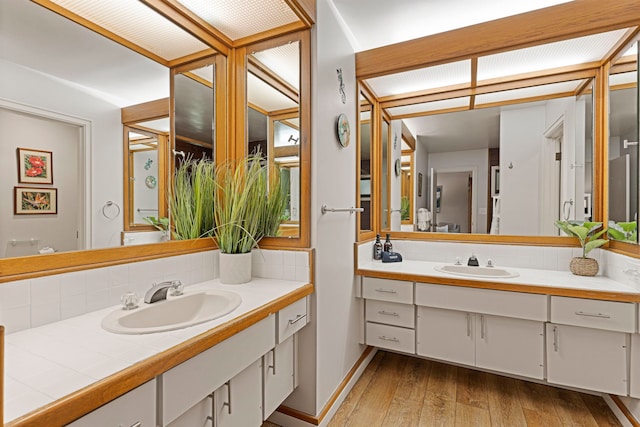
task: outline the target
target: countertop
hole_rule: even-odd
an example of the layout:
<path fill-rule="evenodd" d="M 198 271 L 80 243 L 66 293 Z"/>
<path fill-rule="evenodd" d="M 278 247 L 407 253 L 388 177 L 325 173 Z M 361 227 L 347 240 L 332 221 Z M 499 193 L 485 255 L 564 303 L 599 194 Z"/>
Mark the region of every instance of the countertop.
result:
<path fill-rule="evenodd" d="M 211 346 L 246 328 L 297 300 L 313 292 L 313 285 L 302 282 L 255 278 L 251 282 L 241 285 L 221 285 L 217 279 L 186 287 L 185 293 L 199 290 L 222 289 L 236 292 L 243 298 L 240 306 L 230 314 L 208 322 L 178 330 L 141 335 L 127 335 L 111 333 L 102 329 L 101 321 L 109 313 L 120 308 L 116 306 L 39 327 L 10 334 L 5 337 L 5 426 L 48 425 L 51 416 L 71 410 L 74 397 L 95 400 L 97 407 L 106 402 L 105 390 L 117 383 L 128 382 L 120 394 L 132 389 Z"/>
<path fill-rule="evenodd" d="M 423 261 L 405 260 L 398 263 L 383 263 L 379 260 L 361 264 L 355 273 L 364 276 L 415 281 L 419 282 L 450 285 L 534 293 L 631 302 L 640 302 L 640 291 L 630 286 L 603 276 L 586 277 L 574 275 L 568 271 L 562 271 L 507 267 L 506 270 L 519 273 L 519 277 L 507 278 L 491 278 L 464 276 L 437 271 L 435 267 L 445 265 L 444 263 Z"/>

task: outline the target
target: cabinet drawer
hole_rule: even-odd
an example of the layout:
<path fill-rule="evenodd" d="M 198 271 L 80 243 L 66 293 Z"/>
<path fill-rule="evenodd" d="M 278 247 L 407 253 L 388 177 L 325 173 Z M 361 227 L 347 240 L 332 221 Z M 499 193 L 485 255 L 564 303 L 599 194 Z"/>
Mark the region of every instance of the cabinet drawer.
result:
<path fill-rule="evenodd" d="M 394 350 L 407 353 L 415 353 L 415 331 L 416 330 L 367 322 L 366 329 L 367 345 Z"/>
<path fill-rule="evenodd" d="M 365 277 L 363 279 L 363 294 L 364 298 L 385 301 L 409 304 L 413 304 L 413 282 Z"/>
<path fill-rule="evenodd" d="M 416 287 L 416 305 L 495 315 L 532 320 L 543 321 L 548 321 L 548 296 L 535 294 L 516 292 L 443 285 L 425 284 L 418 283 Z"/>
<path fill-rule="evenodd" d="M 306 325 L 308 323 L 307 302 L 307 296 L 284 308 L 278 312 L 278 333 L 277 342 L 280 343 L 284 341 Z"/>
<path fill-rule="evenodd" d="M 606 301 L 577 298 L 551 296 L 551 322 L 555 323 L 601 329 L 624 332 L 635 332 L 636 326 L 636 304 L 632 303 Z"/>
<path fill-rule="evenodd" d="M 275 346 L 275 316 L 270 316 L 166 372 L 162 376 L 162 426 L 168 424 L 240 372 Z"/>
<path fill-rule="evenodd" d="M 156 426 L 155 416 L 156 410 L 156 381 L 154 379 L 134 389 L 120 397 L 106 404 L 77 420 L 69 424 L 68 427 L 75 427 L 116 426 L 129 426 L 138 425 L 142 427 L 151 427 Z"/>
<path fill-rule="evenodd" d="M 381 323 L 409 328 L 415 328 L 415 312 L 414 305 L 396 303 L 384 301 L 370 300 L 366 300 L 366 306 L 365 310 L 366 316 L 366 321 Z"/>

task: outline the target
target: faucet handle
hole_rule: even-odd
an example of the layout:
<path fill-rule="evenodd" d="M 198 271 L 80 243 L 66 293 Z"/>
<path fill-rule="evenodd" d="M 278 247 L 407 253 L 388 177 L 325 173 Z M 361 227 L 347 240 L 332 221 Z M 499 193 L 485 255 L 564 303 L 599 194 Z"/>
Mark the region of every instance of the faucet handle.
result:
<path fill-rule="evenodd" d="M 183 292 L 184 286 L 180 280 L 172 280 L 171 282 L 170 295 L 173 296 L 179 296 L 183 295 Z"/>
<path fill-rule="evenodd" d="M 125 310 L 132 310 L 137 308 L 139 300 L 137 294 L 134 292 L 127 292 L 121 296 L 122 309 Z"/>
<path fill-rule="evenodd" d="M 456 257 L 456 261 L 454 265 L 462 265 L 462 263 L 460 257 Z"/>
<path fill-rule="evenodd" d="M 494 267 L 494 265 L 492 259 L 487 259 L 487 263 L 486 267 Z"/>

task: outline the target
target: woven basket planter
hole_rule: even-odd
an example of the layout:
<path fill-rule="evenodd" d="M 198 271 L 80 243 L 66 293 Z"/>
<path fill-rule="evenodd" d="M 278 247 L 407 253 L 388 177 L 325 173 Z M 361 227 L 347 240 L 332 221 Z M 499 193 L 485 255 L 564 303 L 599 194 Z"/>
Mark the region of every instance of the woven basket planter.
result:
<path fill-rule="evenodd" d="M 599 267 L 598 263 L 596 259 L 590 258 L 575 257 L 571 259 L 569 267 L 571 272 L 576 275 L 585 276 L 594 276 L 598 273 Z"/>

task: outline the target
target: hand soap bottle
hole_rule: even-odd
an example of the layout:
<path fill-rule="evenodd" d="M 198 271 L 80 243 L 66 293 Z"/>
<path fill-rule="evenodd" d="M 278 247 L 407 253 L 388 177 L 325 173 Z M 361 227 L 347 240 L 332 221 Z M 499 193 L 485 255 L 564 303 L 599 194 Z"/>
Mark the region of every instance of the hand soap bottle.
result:
<path fill-rule="evenodd" d="M 373 259 L 376 260 L 381 260 L 382 256 L 383 246 L 380 240 L 380 236 L 378 233 L 376 236 L 376 240 L 373 246 Z"/>
<path fill-rule="evenodd" d="M 390 235 L 388 232 L 386 235 L 386 240 L 384 243 L 383 247 L 383 251 L 388 252 L 392 252 L 393 246 L 390 240 Z"/>

